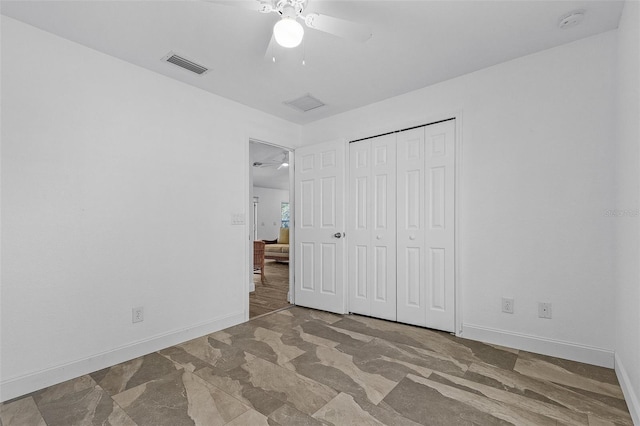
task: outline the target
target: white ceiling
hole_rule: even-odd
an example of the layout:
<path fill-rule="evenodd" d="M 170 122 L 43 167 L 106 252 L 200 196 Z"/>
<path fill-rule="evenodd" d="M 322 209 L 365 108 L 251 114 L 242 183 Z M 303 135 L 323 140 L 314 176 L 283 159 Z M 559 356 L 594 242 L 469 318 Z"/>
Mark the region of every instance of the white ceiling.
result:
<path fill-rule="evenodd" d="M 545 1 L 539 0 L 483 1 L 346 1 L 310 0 L 306 12 L 316 12 L 370 25 L 374 35 L 367 43 L 352 42 L 306 28 L 304 46 L 280 53 L 276 64 L 264 59 L 264 54 L 277 14 L 267 15 L 237 7 L 202 1 L 2 1 L 1 5 L 3 14 L 129 62 L 296 123 L 307 123 L 417 89 L 496 64 L 605 31 L 617 28 L 623 4 L 619 1 Z M 161 60 L 170 51 L 211 68 L 207 74 L 198 76 Z M 299 112 L 283 104 L 308 92 L 328 105 L 306 113 Z M 561 31 L 557 25 L 560 16 L 574 9 L 586 9 L 586 16 L 582 25 Z M 301 64 L 303 50 L 307 65 Z"/>

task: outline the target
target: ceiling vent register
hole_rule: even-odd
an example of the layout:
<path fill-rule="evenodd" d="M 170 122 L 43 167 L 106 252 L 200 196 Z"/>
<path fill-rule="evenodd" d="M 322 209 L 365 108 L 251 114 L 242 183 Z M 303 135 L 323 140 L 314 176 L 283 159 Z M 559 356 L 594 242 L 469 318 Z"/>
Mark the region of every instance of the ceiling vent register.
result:
<path fill-rule="evenodd" d="M 191 61 L 172 52 L 171 52 L 164 57 L 165 61 L 180 67 L 196 74 L 202 75 L 208 72 L 209 70 L 208 68 Z"/>
<path fill-rule="evenodd" d="M 299 111 L 306 112 L 325 106 L 325 104 L 321 101 L 309 94 L 308 94 L 299 98 L 289 101 L 283 103 Z"/>

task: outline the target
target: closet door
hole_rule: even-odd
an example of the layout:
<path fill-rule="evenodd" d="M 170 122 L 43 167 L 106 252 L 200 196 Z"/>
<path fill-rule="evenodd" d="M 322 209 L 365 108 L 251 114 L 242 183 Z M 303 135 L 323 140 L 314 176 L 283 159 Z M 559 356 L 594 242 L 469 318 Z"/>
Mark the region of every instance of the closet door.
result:
<path fill-rule="evenodd" d="M 392 320 L 396 320 L 396 208 L 396 158 L 395 135 L 391 134 L 350 144 L 350 210 L 351 214 L 348 234 L 350 298 L 349 303 L 351 312 Z"/>
<path fill-rule="evenodd" d="M 426 194 L 425 253 L 426 275 L 425 279 L 426 321 L 427 327 L 454 332 L 455 322 L 455 305 L 454 301 L 455 279 L 454 249 L 455 243 L 454 222 L 455 164 L 455 121 L 449 121 L 425 127 L 425 184 Z"/>
<path fill-rule="evenodd" d="M 398 228 L 397 232 L 398 256 L 398 321 L 453 332 L 455 325 L 455 311 L 454 294 L 455 288 L 454 235 L 455 120 L 398 133 Z"/>
<path fill-rule="evenodd" d="M 397 291 L 397 321 L 426 327 L 426 312 L 424 282 L 426 274 L 425 255 L 425 182 L 424 176 L 425 164 L 425 132 L 424 127 L 397 133 Z"/>

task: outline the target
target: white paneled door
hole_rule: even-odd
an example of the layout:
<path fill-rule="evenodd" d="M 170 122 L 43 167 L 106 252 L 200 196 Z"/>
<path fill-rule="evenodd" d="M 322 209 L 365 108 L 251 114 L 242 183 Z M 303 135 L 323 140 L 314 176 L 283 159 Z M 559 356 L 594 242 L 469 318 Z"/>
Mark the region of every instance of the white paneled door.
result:
<path fill-rule="evenodd" d="M 425 234 L 426 296 L 426 327 L 454 332 L 455 322 L 455 225 L 455 205 L 454 201 L 455 179 L 455 121 L 449 121 L 425 127 L 425 183 L 426 195 L 425 204 L 426 212 Z"/>
<path fill-rule="evenodd" d="M 415 129 L 398 133 L 397 143 L 398 197 L 397 242 L 398 282 L 397 292 L 398 302 L 397 320 L 405 323 L 426 326 L 425 294 L 424 285 L 426 274 L 425 253 L 425 199 L 427 195 L 425 189 L 425 147 L 424 128 Z"/>
<path fill-rule="evenodd" d="M 345 275 L 344 243 L 344 224 L 345 144 L 341 141 L 299 148 L 295 150 L 295 289 L 295 304 L 338 313 L 344 313 L 346 309 L 344 285 Z"/>
<path fill-rule="evenodd" d="M 455 121 L 452 120 L 399 133 L 397 142 L 398 168 L 398 230 L 397 234 L 398 258 L 398 321 L 453 332 L 455 325 L 455 280 L 454 247 L 455 235 L 454 222 L 455 158 Z"/>
<path fill-rule="evenodd" d="M 347 238 L 348 256 L 349 310 L 352 312 L 396 321 L 396 149 L 395 134 L 390 134 L 350 144 L 349 209 L 348 240 Z"/>

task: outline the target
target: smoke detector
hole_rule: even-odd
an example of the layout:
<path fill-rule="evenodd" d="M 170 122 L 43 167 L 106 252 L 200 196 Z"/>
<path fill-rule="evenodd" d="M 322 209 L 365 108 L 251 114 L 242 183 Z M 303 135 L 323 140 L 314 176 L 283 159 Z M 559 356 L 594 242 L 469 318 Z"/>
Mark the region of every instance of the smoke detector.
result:
<path fill-rule="evenodd" d="M 568 13 L 562 16 L 559 20 L 558 25 L 560 29 L 567 29 L 576 26 L 582 22 L 585 16 L 585 10 L 575 10 Z"/>

